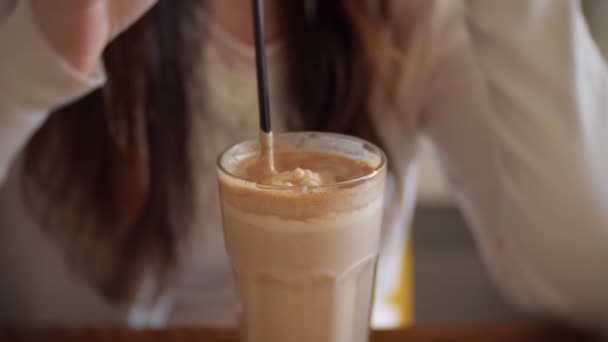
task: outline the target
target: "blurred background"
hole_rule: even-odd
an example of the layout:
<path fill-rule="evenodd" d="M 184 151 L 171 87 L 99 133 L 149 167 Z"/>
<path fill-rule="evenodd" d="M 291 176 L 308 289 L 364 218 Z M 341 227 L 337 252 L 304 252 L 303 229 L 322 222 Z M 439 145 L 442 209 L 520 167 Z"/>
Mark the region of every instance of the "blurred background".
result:
<path fill-rule="evenodd" d="M 413 227 L 415 306 L 415 315 L 417 323 L 426 323 L 444 321 L 480 321 L 517 320 L 527 317 L 504 300 L 491 283 L 477 254 L 473 241 L 466 224 L 451 201 L 449 191 L 440 169 L 431 143 L 423 138 L 419 144 L 420 182 L 417 212 Z M 608 54 L 608 0 L 582 0 L 591 31 L 605 58 Z"/>

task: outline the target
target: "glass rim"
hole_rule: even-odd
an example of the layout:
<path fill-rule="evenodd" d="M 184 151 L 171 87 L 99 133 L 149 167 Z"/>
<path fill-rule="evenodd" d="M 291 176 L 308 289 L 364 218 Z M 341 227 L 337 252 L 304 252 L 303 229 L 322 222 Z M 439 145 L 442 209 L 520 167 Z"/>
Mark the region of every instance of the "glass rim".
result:
<path fill-rule="evenodd" d="M 219 171 L 223 174 L 229 177 L 265 190 L 296 190 L 304 188 L 308 190 L 322 190 L 346 187 L 366 182 L 376 177 L 386 168 L 387 162 L 387 158 L 385 152 L 375 144 L 363 139 L 353 136 L 345 134 L 313 131 L 302 131 L 298 132 L 288 132 L 273 134 L 273 137 L 284 137 L 306 135 L 323 135 L 353 142 L 358 142 L 365 146 L 371 147 L 371 152 L 376 154 L 380 159 L 378 165 L 371 171 L 362 176 L 334 183 L 324 185 L 308 186 L 300 185 L 294 186 L 262 184 L 251 181 L 235 175 L 224 168 L 222 164 L 222 160 L 226 153 L 239 146 L 244 144 L 257 142 L 259 138 L 248 139 L 229 146 L 222 151 L 217 158 L 216 164 Z"/>

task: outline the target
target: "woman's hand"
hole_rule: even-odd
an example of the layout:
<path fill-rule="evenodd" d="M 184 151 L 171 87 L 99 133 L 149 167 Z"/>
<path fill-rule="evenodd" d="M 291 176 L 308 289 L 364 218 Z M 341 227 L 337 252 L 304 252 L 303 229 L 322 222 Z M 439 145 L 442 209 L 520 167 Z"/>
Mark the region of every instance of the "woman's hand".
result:
<path fill-rule="evenodd" d="M 39 28 L 48 40 L 51 46 L 58 53 L 73 67 L 81 72 L 87 73 L 95 66 L 108 42 L 128 27 L 150 8 L 158 0 L 31 0 L 32 11 Z"/>

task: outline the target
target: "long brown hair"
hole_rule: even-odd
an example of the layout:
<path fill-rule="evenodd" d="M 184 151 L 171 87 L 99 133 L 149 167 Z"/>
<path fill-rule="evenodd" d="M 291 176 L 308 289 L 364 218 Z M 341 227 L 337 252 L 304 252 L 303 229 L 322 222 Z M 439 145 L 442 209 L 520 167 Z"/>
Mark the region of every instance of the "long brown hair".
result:
<path fill-rule="evenodd" d="M 28 201 L 52 236 L 64 247 L 69 265 L 75 273 L 95 286 L 107 299 L 120 300 L 131 298 L 145 272 L 156 277 L 160 289 L 177 263 L 177 241 L 187 234 L 193 209 L 192 179 L 189 156 L 190 117 L 184 80 L 192 67 L 193 47 L 185 42 L 182 22 L 195 6 L 201 6 L 202 0 L 161 0 L 154 9 L 109 45 L 103 55 L 108 81 L 102 88 L 55 112 L 27 145 L 24 163 L 25 173 L 23 184 Z M 388 14 L 387 1 L 377 1 L 377 8 L 363 10 L 363 0 L 314 1 L 283 1 L 283 8 L 290 64 L 291 96 L 305 118 L 297 121 L 310 124 L 302 129 L 326 130 L 361 135 L 373 130 L 367 114 L 370 88 L 375 75 L 366 33 L 373 23 L 382 23 Z"/>

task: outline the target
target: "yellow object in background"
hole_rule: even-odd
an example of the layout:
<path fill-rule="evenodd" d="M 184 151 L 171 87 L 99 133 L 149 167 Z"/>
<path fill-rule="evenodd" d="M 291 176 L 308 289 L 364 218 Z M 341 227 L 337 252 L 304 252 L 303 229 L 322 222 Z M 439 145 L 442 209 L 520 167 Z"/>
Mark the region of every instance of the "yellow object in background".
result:
<path fill-rule="evenodd" d="M 413 256 L 411 239 L 408 240 L 403 251 L 402 267 L 400 279 L 400 284 L 396 292 L 390 296 L 390 303 L 394 305 L 397 308 L 400 315 L 399 323 L 396 328 L 403 328 L 412 325 L 414 320 L 414 299 L 413 295 L 414 291 L 413 287 Z"/>

